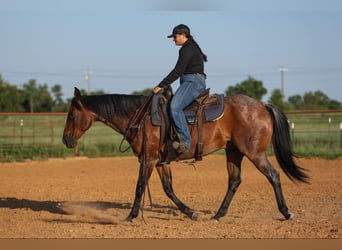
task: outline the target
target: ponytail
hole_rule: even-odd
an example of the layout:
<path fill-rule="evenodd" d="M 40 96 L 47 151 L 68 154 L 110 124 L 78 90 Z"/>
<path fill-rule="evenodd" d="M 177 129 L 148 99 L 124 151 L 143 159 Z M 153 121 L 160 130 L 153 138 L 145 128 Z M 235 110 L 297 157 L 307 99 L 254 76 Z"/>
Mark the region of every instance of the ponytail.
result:
<path fill-rule="evenodd" d="M 199 50 L 202 55 L 204 62 L 205 62 L 209 61 L 207 59 L 207 55 L 203 53 L 199 45 L 198 44 L 190 34 L 188 37 L 190 39 L 191 39 Z"/>

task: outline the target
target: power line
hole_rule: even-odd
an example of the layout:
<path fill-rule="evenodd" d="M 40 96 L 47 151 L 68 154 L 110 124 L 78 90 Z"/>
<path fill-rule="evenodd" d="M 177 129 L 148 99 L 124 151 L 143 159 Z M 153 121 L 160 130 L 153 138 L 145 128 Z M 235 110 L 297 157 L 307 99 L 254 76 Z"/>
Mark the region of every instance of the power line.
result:
<path fill-rule="evenodd" d="M 154 74 L 150 72 L 146 74 L 138 73 L 134 74 L 134 72 L 125 74 L 121 73 L 100 73 L 94 74 L 88 68 L 85 72 L 87 82 L 90 81 L 90 75 L 97 78 L 114 78 L 133 79 L 138 78 L 143 79 L 150 78 L 161 77 L 167 72 L 158 72 Z M 269 76 L 276 76 L 277 72 L 272 70 L 260 71 L 255 71 L 251 69 L 244 70 L 245 72 L 227 69 L 227 71 L 223 72 L 212 72 L 207 76 L 211 78 L 224 77 L 244 77 L 248 75 Z M 83 73 L 80 73 L 49 72 L 25 71 L 3 70 L 0 73 L 16 75 L 46 76 L 63 77 L 81 77 Z M 314 74 L 321 74 L 342 73 L 342 68 L 313 68 L 295 67 L 291 67 L 291 75 L 304 75 L 311 76 Z M 280 67 L 280 72 L 282 72 Z"/>

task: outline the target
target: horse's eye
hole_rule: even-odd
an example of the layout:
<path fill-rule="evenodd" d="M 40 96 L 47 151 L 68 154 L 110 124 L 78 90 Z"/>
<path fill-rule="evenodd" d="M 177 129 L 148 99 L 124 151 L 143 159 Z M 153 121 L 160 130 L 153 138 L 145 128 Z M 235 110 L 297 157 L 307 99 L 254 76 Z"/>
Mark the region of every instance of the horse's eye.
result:
<path fill-rule="evenodd" d="M 72 112 L 70 112 L 68 116 L 70 120 L 71 118 L 72 120 L 75 119 L 75 114 Z"/>

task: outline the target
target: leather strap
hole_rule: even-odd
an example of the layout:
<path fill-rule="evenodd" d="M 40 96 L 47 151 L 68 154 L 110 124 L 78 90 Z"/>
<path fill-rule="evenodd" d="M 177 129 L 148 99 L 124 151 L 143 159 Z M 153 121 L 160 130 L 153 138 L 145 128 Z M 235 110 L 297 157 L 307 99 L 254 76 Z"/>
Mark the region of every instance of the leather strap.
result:
<path fill-rule="evenodd" d="M 197 125 L 198 141 L 196 146 L 196 150 L 195 159 L 196 161 L 201 160 L 202 160 L 203 152 L 203 134 L 202 136 L 203 128 L 203 115 L 204 109 L 202 103 L 200 103 L 198 104 L 197 117 Z"/>

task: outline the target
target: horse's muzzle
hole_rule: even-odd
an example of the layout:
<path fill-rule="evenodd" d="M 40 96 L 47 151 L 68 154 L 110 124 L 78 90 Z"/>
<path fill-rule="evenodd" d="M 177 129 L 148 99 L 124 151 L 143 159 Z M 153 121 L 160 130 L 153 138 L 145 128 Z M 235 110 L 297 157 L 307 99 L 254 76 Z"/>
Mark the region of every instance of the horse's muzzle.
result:
<path fill-rule="evenodd" d="M 72 136 L 64 136 L 62 140 L 64 144 L 65 144 L 67 148 L 74 148 L 76 144 L 76 141 L 74 137 Z"/>

